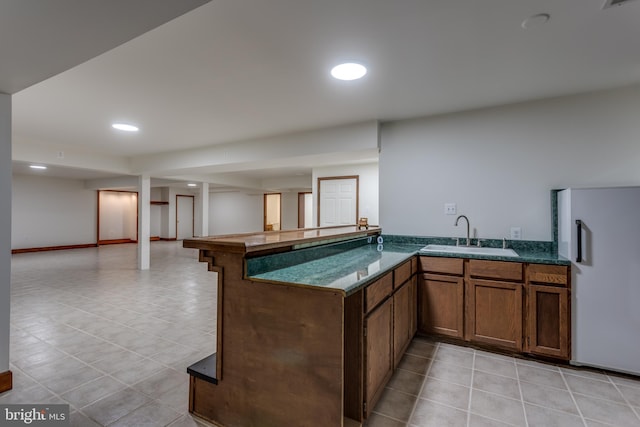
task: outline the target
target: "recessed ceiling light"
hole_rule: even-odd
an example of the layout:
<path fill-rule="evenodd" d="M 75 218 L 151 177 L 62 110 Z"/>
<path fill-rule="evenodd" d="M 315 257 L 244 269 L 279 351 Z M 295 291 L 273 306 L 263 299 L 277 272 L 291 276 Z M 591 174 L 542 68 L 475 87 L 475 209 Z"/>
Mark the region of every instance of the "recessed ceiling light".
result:
<path fill-rule="evenodd" d="M 118 130 L 120 130 L 128 132 L 135 132 L 139 131 L 139 127 L 130 124 L 120 123 L 115 123 L 111 125 L 113 126 L 112 127 Z"/>
<path fill-rule="evenodd" d="M 190 187 L 195 187 L 198 185 L 194 183 L 188 183 L 187 186 Z"/>
<path fill-rule="evenodd" d="M 358 63 L 344 63 L 336 66 L 331 69 L 331 75 L 335 78 L 341 80 L 354 80 L 359 79 L 365 76 L 367 72 L 366 66 Z"/>
<path fill-rule="evenodd" d="M 30 165 L 30 168 L 35 169 L 42 170 L 46 170 L 47 168 L 46 166 L 40 165 Z"/>

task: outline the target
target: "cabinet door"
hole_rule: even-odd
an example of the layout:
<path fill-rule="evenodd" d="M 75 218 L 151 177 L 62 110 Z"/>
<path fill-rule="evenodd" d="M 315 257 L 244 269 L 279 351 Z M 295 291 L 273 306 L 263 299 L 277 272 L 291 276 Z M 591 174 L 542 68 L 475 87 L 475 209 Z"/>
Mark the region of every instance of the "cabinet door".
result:
<path fill-rule="evenodd" d="M 364 359 L 365 383 L 364 388 L 365 394 L 364 398 L 365 402 L 364 408 L 365 416 L 373 409 L 393 371 L 393 298 L 389 298 L 364 319 L 364 346 L 365 352 Z"/>
<path fill-rule="evenodd" d="M 464 299 L 464 282 L 462 277 L 428 274 L 424 274 L 421 279 L 418 294 L 419 301 L 418 318 L 420 332 L 439 334 L 463 339 Z"/>
<path fill-rule="evenodd" d="M 532 353 L 560 358 L 568 360 L 570 355 L 569 350 L 569 327 L 568 292 L 566 288 L 536 285 L 529 285 L 528 294 L 528 350 Z"/>
<path fill-rule="evenodd" d="M 523 300 L 522 293 L 523 285 L 518 283 L 512 283 L 488 280 L 470 279 L 469 284 L 468 309 L 468 338 L 472 341 L 490 344 L 522 352 L 523 346 L 523 319 L 522 312 Z"/>
<path fill-rule="evenodd" d="M 415 316 L 416 317 L 414 296 L 415 282 L 410 279 L 394 293 L 393 300 L 393 331 L 394 367 L 396 367 L 414 335 Z"/>

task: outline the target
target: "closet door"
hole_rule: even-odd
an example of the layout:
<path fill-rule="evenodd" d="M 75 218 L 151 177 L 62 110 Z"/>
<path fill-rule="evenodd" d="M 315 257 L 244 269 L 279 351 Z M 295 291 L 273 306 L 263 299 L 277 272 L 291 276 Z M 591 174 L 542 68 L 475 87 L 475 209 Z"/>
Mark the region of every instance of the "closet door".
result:
<path fill-rule="evenodd" d="M 177 238 L 178 240 L 187 239 L 194 237 L 194 197 L 190 196 L 176 195 L 176 222 Z"/>

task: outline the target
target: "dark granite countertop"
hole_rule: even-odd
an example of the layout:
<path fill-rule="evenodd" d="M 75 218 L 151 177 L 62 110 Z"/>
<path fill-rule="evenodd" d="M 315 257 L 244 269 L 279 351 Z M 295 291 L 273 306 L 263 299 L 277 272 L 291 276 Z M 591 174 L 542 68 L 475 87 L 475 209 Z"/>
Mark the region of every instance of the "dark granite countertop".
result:
<path fill-rule="evenodd" d="M 295 257 L 290 253 L 286 255 L 277 255 L 272 258 L 265 257 L 261 260 L 254 260 L 261 265 L 248 267 L 248 278 L 253 280 L 295 284 L 341 291 L 348 295 L 356 291 L 417 254 L 430 256 L 495 260 L 543 264 L 570 265 L 569 261 L 560 257 L 543 246 L 530 245 L 515 249 L 520 257 L 508 257 L 440 252 L 423 253 L 419 250 L 425 246 L 425 242 L 420 240 L 410 241 L 390 237 L 383 245 L 369 244 L 352 245 L 340 251 L 340 247 L 326 255 L 319 254 L 314 258 L 307 253 L 300 262 L 291 262 L 283 265 L 282 259 Z"/>
<path fill-rule="evenodd" d="M 413 244 L 384 244 L 381 249 L 378 244 L 366 244 L 327 256 L 278 269 L 248 276 L 252 280 L 261 280 L 319 287 L 341 291 L 347 295 L 354 292 L 415 255 L 421 246 Z"/>
<path fill-rule="evenodd" d="M 561 257 L 554 253 L 547 251 L 519 249 L 514 249 L 519 256 L 515 257 L 488 255 L 456 253 L 442 252 L 432 252 L 418 251 L 418 255 L 458 258 L 479 259 L 494 260 L 540 264 L 566 265 L 570 265 L 570 261 L 565 258 Z"/>

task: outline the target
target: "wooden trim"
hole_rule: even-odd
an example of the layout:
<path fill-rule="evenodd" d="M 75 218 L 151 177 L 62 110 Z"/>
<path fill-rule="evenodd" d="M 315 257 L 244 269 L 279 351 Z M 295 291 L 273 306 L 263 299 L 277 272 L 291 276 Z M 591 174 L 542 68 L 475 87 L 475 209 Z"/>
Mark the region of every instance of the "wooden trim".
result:
<path fill-rule="evenodd" d="M 190 197 L 192 202 L 192 234 L 191 238 L 195 237 L 194 232 L 195 234 L 195 196 L 193 195 L 188 195 L 176 194 L 175 213 L 175 222 L 176 220 L 175 227 L 176 239 L 177 241 L 178 229 L 178 197 Z"/>
<path fill-rule="evenodd" d="M 99 242 L 100 238 L 100 190 L 96 190 L 97 205 L 96 214 L 97 218 L 96 219 L 96 232 L 95 239 L 96 237 L 96 242 Z"/>
<path fill-rule="evenodd" d="M 344 303 L 344 330 L 343 334 L 344 344 L 343 387 L 343 410 L 344 416 L 349 417 L 359 422 L 363 420 L 363 404 L 364 400 L 363 389 L 363 366 L 364 360 L 363 347 L 364 343 L 363 330 L 363 297 L 364 291 L 361 290 L 345 298 Z"/>
<path fill-rule="evenodd" d="M 175 241 L 178 239 L 174 237 L 175 238 L 168 238 L 160 237 L 159 240 L 162 241 Z"/>
<path fill-rule="evenodd" d="M 223 320 L 223 316 L 218 314 L 216 321 L 216 326 L 217 330 L 216 335 L 216 350 L 217 354 L 216 365 L 216 377 L 220 382 L 223 378 L 223 353 L 224 345 L 222 332 L 224 327 Z M 217 273 L 217 307 L 218 313 L 224 313 L 224 268 L 220 266 L 214 266 L 212 265 L 209 270 Z"/>
<path fill-rule="evenodd" d="M 150 241 L 159 241 L 160 239 L 160 237 L 158 236 L 151 236 L 150 239 Z"/>
<path fill-rule="evenodd" d="M 188 409 L 190 413 L 194 413 L 195 403 L 196 379 L 195 376 L 190 376 L 189 385 L 189 396 Z"/>
<path fill-rule="evenodd" d="M 12 389 L 12 373 L 10 370 L 0 374 L 0 393 L 7 391 Z"/>
<path fill-rule="evenodd" d="M 151 203 L 149 204 L 154 205 L 169 205 L 169 202 L 165 201 L 153 201 L 153 200 L 149 202 Z"/>
<path fill-rule="evenodd" d="M 353 225 L 354 224 L 357 224 L 359 216 L 359 175 L 353 175 L 351 176 L 344 176 L 322 177 L 318 177 L 317 182 L 317 191 L 318 195 L 317 202 L 317 227 L 320 227 L 320 210 L 321 188 L 321 182 L 327 180 L 356 179 L 356 213 Z"/>
<path fill-rule="evenodd" d="M 116 244 L 133 243 L 137 243 L 137 240 L 129 239 L 113 239 L 109 240 L 100 240 L 97 245 L 107 245 Z"/>
<path fill-rule="evenodd" d="M 89 244 L 66 245 L 58 246 L 40 247 L 28 248 L 12 249 L 10 253 L 14 254 L 50 251 L 87 248 L 96 247 L 99 245 L 96 243 L 91 243 Z"/>

